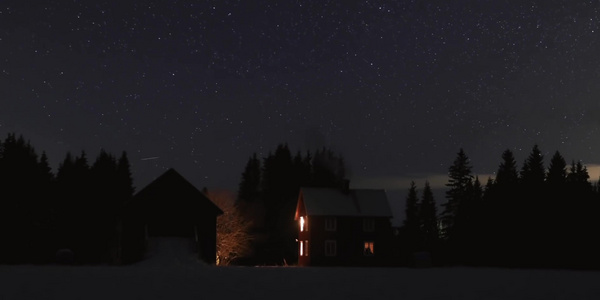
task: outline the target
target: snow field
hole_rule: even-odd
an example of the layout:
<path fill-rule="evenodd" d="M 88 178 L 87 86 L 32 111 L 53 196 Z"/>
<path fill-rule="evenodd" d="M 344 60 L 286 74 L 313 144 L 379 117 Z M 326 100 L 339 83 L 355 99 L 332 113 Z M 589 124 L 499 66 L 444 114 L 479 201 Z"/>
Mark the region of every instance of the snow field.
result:
<path fill-rule="evenodd" d="M 406 268 L 341 268 L 259 267 L 216 267 L 197 263 L 186 265 L 171 265 L 141 264 L 129 266 L 0 266 L 0 299 L 264 299 L 482 299 L 600 299 L 600 273 L 595 271 L 526 270 L 459 268 L 410 269 Z"/>

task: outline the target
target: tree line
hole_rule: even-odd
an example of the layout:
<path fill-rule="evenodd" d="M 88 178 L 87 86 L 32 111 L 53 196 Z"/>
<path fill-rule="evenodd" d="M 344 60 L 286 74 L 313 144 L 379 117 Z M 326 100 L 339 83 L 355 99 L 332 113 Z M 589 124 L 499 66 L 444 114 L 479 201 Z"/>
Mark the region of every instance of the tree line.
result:
<path fill-rule="evenodd" d="M 33 146 L 23 137 L 10 132 L 4 141 L 0 141 L 0 189 L 3 193 L 0 199 L 0 233 L 2 244 L 0 248 L 0 263 L 18 264 L 29 263 L 42 264 L 59 262 L 85 264 L 121 263 L 128 258 L 121 248 L 126 234 L 123 230 L 122 215 L 124 205 L 132 198 L 135 191 L 127 153 L 123 151 L 119 158 L 103 149 L 91 164 L 84 150 L 77 156 L 67 151 L 55 174 L 51 169 L 45 152 L 38 154 Z M 346 171 L 344 159 L 332 150 L 325 148 L 292 155 L 288 145 L 281 143 L 275 150 L 261 159 L 255 154 L 250 157 L 243 173 L 233 207 L 219 194 L 205 190 L 205 194 L 226 208 L 228 216 L 218 220 L 219 258 L 223 264 L 237 263 L 264 264 L 276 265 L 293 264 L 297 261 L 295 211 L 297 196 L 301 186 L 324 187 L 342 187 Z M 232 243 L 231 238 L 239 240 L 241 235 L 245 241 Z M 233 229 L 231 224 L 239 224 Z"/>
<path fill-rule="evenodd" d="M 486 266 L 523 267 L 600 268 L 599 247 L 596 238 L 599 228 L 597 213 L 600 207 L 600 191 L 597 184 L 592 184 L 586 167 L 579 161 L 572 161 L 569 166 L 558 150 L 552 156 L 546 169 L 543 154 L 535 144 L 520 169 L 510 149 L 503 151 L 495 178 L 489 178 L 483 186 L 477 176 L 473 175 L 470 160 L 461 148 L 448 171 L 449 176 L 445 198 L 440 214 L 432 210 L 431 190 L 426 182 L 421 200 L 417 196 L 417 189 L 413 182 L 407 193 L 405 210 L 406 218 L 401 231 L 402 244 L 407 245 L 404 249 L 406 255 L 420 251 L 430 252 L 438 264 L 456 264 Z"/>
<path fill-rule="evenodd" d="M 10 133 L 0 144 L 0 189 L 2 193 L 0 204 L 0 235 L 2 239 L 0 250 L 0 263 L 34 263 L 38 264 L 55 262 L 62 249 L 69 249 L 70 255 L 66 254 L 62 259 L 69 260 L 73 263 L 95 264 L 100 263 L 116 263 L 120 255 L 119 233 L 121 229 L 119 219 L 122 205 L 132 197 L 134 190 L 129 161 L 125 151 L 118 158 L 102 149 L 91 165 L 84 150 L 77 157 L 67 152 L 64 159 L 60 164 L 56 173 L 52 173 L 45 151 L 38 155 L 32 145 L 21 136 Z"/>
<path fill-rule="evenodd" d="M 574 159 L 569 165 L 557 150 L 550 159 L 547 168 L 540 148 L 536 144 L 519 169 L 512 150 L 504 150 L 495 176 L 483 184 L 473 172 L 471 162 L 462 148 L 449 168 L 445 203 L 438 208 L 429 183 L 420 191 L 413 181 L 406 196 L 405 219 L 397 237 L 398 253 L 407 264 L 415 253 L 430 253 L 437 265 L 458 264 L 482 266 L 600 268 L 599 247 L 595 237 L 600 228 L 596 215 L 600 208 L 600 187 L 591 183 L 586 166 Z M 77 157 L 67 152 L 56 173 L 51 172 L 45 152 L 38 155 L 33 146 L 21 136 L 10 134 L 0 144 L 0 233 L 3 245 L 0 249 L 0 263 L 47 263 L 56 261 L 59 249 L 72 249 L 78 263 L 115 263 L 121 258 L 120 239 L 122 227 L 120 216 L 122 206 L 133 197 L 134 189 L 127 153 L 123 151 L 119 158 L 102 149 L 91 165 L 84 150 Z M 293 219 L 300 187 L 344 188 L 347 169 L 343 157 L 331 149 L 325 148 L 292 154 L 287 144 L 283 143 L 260 159 L 256 153 L 249 158 L 242 174 L 232 212 L 250 226 L 250 245 L 245 244 L 242 251 L 234 247 L 220 254 L 227 263 L 276 265 L 297 263 L 297 225 Z"/>

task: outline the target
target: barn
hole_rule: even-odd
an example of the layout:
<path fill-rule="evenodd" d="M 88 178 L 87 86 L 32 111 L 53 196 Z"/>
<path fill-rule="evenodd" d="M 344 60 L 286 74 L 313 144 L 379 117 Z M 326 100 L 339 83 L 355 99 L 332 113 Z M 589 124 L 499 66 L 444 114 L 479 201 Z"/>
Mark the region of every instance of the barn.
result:
<path fill-rule="evenodd" d="M 224 212 L 209 199 L 209 198 L 175 170 L 171 168 L 134 195 L 131 201 L 125 205 L 122 221 L 123 232 L 122 237 L 122 259 L 126 264 L 143 260 L 153 240 L 160 238 L 174 237 L 186 240 L 192 252 L 196 254 L 198 259 L 208 264 L 215 264 L 216 256 L 216 218 Z"/>

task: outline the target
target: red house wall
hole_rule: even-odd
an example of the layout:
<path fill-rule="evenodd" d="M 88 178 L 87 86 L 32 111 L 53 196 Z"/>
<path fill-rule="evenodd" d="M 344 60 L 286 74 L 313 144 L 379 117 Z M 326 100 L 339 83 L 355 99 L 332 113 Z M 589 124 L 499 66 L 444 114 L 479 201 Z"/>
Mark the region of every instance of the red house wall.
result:
<path fill-rule="evenodd" d="M 384 266 L 390 262 L 392 254 L 392 239 L 393 235 L 391 225 L 389 218 L 381 217 L 370 218 L 375 221 L 375 230 L 372 232 L 363 232 L 363 217 L 336 217 L 336 231 L 325 231 L 325 224 L 328 217 L 316 216 L 307 217 L 308 230 L 304 232 L 299 232 L 298 245 L 300 247 L 300 241 L 309 240 L 309 251 L 308 256 L 299 256 L 299 265 L 304 266 L 312 265 L 327 266 Z M 336 240 L 336 256 L 325 256 L 325 242 L 328 240 Z M 370 256 L 364 256 L 364 241 L 370 241 L 374 242 L 374 255 Z"/>

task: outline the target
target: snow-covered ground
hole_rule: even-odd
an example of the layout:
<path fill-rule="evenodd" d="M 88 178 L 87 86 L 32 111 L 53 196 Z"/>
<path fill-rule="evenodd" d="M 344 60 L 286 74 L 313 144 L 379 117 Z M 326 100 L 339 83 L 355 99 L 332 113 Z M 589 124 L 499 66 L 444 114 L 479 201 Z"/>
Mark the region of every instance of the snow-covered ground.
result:
<path fill-rule="evenodd" d="M 483 268 L 442 268 L 420 269 L 398 268 L 341 268 L 259 267 L 226 267 L 208 266 L 189 259 L 188 253 L 172 246 L 180 241 L 159 246 L 148 261 L 130 266 L 98 266 L 92 267 L 70 266 L 0 266 L 0 299 L 264 299 L 433 299 L 600 299 L 600 271 L 518 270 Z"/>

